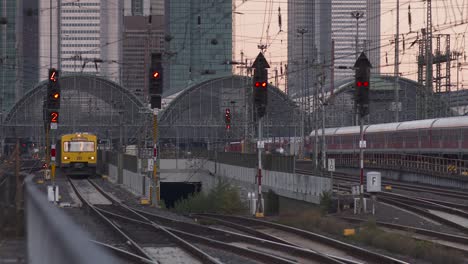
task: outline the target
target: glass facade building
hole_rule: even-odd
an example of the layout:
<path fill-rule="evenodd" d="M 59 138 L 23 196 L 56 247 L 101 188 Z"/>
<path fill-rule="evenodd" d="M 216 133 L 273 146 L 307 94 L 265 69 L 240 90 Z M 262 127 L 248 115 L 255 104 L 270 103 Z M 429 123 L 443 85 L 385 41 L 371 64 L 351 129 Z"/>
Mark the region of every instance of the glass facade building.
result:
<path fill-rule="evenodd" d="M 364 17 L 359 20 L 358 47 L 359 51 L 365 51 L 373 66 L 372 72 L 376 74 L 380 73 L 380 0 L 293 0 L 288 2 L 288 80 L 287 84 L 289 96 L 298 97 L 303 93 L 303 86 L 306 94 L 313 95 L 314 89 L 319 86 L 317 76 L 324 75 L 326 83 L 330 82 L 331 48 L 333 38 L 335 43 L 334 50 L 335 66 L 353 67 L 356 59 L 356 46 L 355 42 L 356 36 L 356 19 L 351 16 L 352 11 L 364 12 Z M 339 69 L 335 67 L 334 74 L 335 81 L 353 76 L 355 72 L 349 69 Z M 302 34 L 298 33 L 298 29 L 307 29 L 307 33 Z M 319 71 L 323 65 L 323 73 Z"/>
<path fill-rule="evenodd" d="M 0 24 L 0 62 L 1 66 L 0 75 L 1 80 L 0 85 L 1 85 L 0 96 L 1 100 L 0 102 L 3 114 L 10 109 L 21 94 L 20 87 L 17 82 L 19 71 L 17 71 L 17 60 L 19 57 L 18 50 L 15 48 L 19 37 L 16 33 L 16 27 L 19 26 L 17 22 L 17 11 L 20 7 L 16 0 L 0 0 L 0 16 L 6 19 L 6 24 Z"/>
<path fill-rule="evenodd" d="M 166 43 L 164 67 L 165 67 L 165 76 L 169 76 L 164 81 L 164 95 L 170 95 L 180 91 L 195 83 L 205 80 L 227 75 L 232 74 L 232 65 L 225 63 L 232 59 L 232 1 L 180 0 L 165 0 L 165 6 L 166 34 L 165 39 Z"/>
<path fill-rule="evenodd" d="M 364 17 L 359 19 L 358 38 L 358 48 L 359 52 L 364 51 L 369 59 L 373 67 L 372 72 L 376 74 L 380 73 L 380 0 L 332 0 L 332 36 L 335 40 L 335 65 L 340 66 L 353 66 L 356 60 L 356 19 L 351 16 L 351 11 L 357 11 L 364 12 Z M 354 71 L 347 69 L 335 69 L 335 79 L 341 79 L 354 76 Z"/>
<path fill-rule="evenodd" d="M 125 16 L 124 21 L 123 59 L 122 82 L 124 87 L 142 99 L 145 92 L 145 83 L 149 76 L 149 68 L 146 72 L 145 61 L 146 50 L 148 54 L 147 64 L 150 65 L 151 55 L 157 53 L 162 54 L 164 45 L 164 21 L 162 16 L 153 15 L 151 26 L 148 25 L 148 17 L 144 16 Z"/>
<path fill-rule="evenodd" d="M 121 40 L 122 32 L 123 5 L 120 1 L 106 0 L 82 0 L 78 2 L 73 0 L 53 0 L 51 7 L 51 0 L 40 0 L 40 9 L 44 11 L 39 15 L 40 38 L 40 50 L 39 54 L 40 66 L 39 70 L 41 79 L 46 78 L 48 67 L 55 67 L 65 73 L 82 72 L 103 76 L 113 81 L 120 82 L 120 65 L 122 50 Z"/>
<path fill-rule="evenodd" d="M 331 5 L 330 1 L 318 0 L 297 0 L 288 2 L 288 94 L 292 97 L 302 96 L 302 94 L 307 95 L 307 88 L 304 90 L 305 87 L 310 87 L 308 91 L 310 95 L 317 86 L 317 80 L 318 64 L 329 64 L 331 56 L 331 19 Z M 305 28 L 306 32 L 302 34 L 297 31 Z M 323 74 L 327 74 L 326 70 Z"/>
<path fill-rule="evenodd" d="M 0 115 L 3 119 L 3 115 L 12 108 L 15 103 L 22 97 L 24 93 L 31 89 L 37 84 L 38 80 L 37 67 L 38 69 L 38 59 L 37 55 L 38 49 L 38 3 L 34 0 L 26 0 L 22 1 L 12 0 L 0 0 L 0 16 L 1 20 L 0 29 Z"/>

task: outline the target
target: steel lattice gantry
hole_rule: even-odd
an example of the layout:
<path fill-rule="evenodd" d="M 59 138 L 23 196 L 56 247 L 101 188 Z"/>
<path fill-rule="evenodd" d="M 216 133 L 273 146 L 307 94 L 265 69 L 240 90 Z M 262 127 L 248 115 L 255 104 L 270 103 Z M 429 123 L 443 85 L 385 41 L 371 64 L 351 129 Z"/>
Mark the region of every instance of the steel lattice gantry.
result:
<path fill-rule="evenodd" d="M 202 82 L 187 89 L 174 98 L 161 114 L 160 119 L 161 142 L 172 143 L 176 145 L 214 143 L 218 142 L 237 141 L 247 138 L 251 140 L 256 138 L 256 123 L 253 118 L 251 93 L 252 94 L 252 78 L 241 76 L 228 76 Z M 279 89 L 269 85 L 267 114 L 264 118 L 264 137 L 270 138 L 277 137 L 290 137 L 299 136 L 300 117 L 298 106 Z M 225 125 L 224 115 L 226 107 L 231 110 L 231 129 L 227 131 Z"/>
<path fill-rule="evenodd" d="M 124 144 L 133 142 L 143 128 L 142 122 L 147 113 L 142 102 L 127 90 L 119 85 L 106 79 L 92 75 L 80 74 L 61 76 L 60 81 L 62 91 L 59 125 L 55 135 L 74 132 L 86 132 L 95 133 L 101 138 L 117 140 L 121 132 L 125 140 Z M 46 94 L 47 81 L 43 81 L 25 95 L 17 102 L 4 119 L 3 126 L 4 138 L 30 138 L 37 143 L 44 139 L 43 102 Z"/>

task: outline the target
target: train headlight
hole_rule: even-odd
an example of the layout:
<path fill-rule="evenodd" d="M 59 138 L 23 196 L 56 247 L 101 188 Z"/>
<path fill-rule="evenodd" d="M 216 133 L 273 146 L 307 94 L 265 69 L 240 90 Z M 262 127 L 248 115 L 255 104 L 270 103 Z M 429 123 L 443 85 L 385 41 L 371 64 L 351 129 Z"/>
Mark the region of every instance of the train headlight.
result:
<path fill-rule="evenodd" d="M 93 156 L 91 156 L 90 159 L 93 160 L 96 158 Z"/>
<path fill-rule="evenodd" d="M 68 157 L 64 156 L 63 160 L 64 158 L 64 160 L 68 160 Z"/>

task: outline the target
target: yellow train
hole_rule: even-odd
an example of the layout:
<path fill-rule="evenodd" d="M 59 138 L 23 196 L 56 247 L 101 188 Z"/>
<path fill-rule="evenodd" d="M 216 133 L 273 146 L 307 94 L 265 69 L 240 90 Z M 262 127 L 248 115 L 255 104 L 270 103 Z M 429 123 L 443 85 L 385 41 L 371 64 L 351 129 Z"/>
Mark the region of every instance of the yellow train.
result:
<path fill-rule="evenodd" d="M 67 174 L 73 174 L 94 175 L 96 171 L 97 159 L 97 136 L 89 133 L 75 133 L 73 134 L 65 134 L 61 136 L 57 146 L 57 153 L 59 153 L 58 161 L 63 172 Z"/>

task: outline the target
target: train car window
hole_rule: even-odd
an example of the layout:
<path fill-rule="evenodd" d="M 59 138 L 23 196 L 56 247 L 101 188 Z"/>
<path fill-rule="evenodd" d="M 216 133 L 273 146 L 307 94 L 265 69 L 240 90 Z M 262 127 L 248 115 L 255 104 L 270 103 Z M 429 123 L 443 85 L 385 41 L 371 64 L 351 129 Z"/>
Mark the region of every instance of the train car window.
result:
<path fill-rule="evenodd" d="M 94 142 L 87 141 L 83 141 L 75 142 L 66 141 L 65 143 L 64 141 L 64 152 L 92 152 L 95 150 L 95 146 Z"/>

